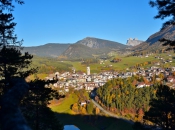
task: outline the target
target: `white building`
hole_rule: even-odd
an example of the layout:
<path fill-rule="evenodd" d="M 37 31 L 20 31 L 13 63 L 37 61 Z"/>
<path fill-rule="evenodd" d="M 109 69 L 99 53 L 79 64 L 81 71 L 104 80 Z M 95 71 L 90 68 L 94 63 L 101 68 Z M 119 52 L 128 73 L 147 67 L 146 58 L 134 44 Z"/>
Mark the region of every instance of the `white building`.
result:
<path fill-rule="evenodd" d="M 88 65 L 87 70 L 87 75 L 90 75 L 90 67 Z"/>

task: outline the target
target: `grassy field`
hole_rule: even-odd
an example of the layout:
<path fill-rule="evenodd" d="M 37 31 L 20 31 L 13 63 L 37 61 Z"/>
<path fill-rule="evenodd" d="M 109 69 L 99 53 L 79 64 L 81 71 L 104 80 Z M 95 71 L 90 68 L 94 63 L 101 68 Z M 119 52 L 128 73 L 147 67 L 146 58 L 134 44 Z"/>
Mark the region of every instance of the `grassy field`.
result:
<path fill-rule="evenodd" d="M 48 74 L 47 74 L 39 73 L 41 74 L 31 75 L 26 79 L 30 81 L 31 80 L 37 79 L 36 78 L 37 76 L 39 79 L 43 79 L 44 80 L 46 76 L 47 78 Z"/>
<path fill-rule="evenodd" d="M 58 105 L 51 107 L 51 109 L 55 112 L 61 113 L 74 114 L 74 112 L 70 109 L 72 108 L 70 108 L 72 104 L 77 102 L 78 101 L 78 97 L 74 94 L 70 94 L 69 96 L 65 97 L 65 99 Z"/>
<path fill-rule="evenodd" d="M 113 70 L 120 71 L 127 70 L 125 69 L 136 65 L 137 64 L 141 64 L 145 62 L 153 62 L 151 61 L 157 62 L 161 60 L 155 58 L 156 55 L 151 55 L 153 56 L 145 57 L 139 57 L 133 56 L 127 57 L 118 56 L 116 57 L 122 59 L 123 60 L 117 63 L 114 63 L 110 62 L 112 59 L 107 60 L 102 63 L 103 64 L 98 63 L 92 64 L 89 65 L 91 69 L 91 73 L 98 73 L 104 70 Z M 68 61 L 64 61 L 65 63 L 70 64 L 77 70 L 75 71 L 81 71 L 86 72 L 86 67 L 87 67 L 86 65 L 82 65 L 81 62 L 74 62 Z M 175 62 L 174 59 L 172 63 L 168 63 L 164 65 L 164 67 L 175 66 Z M 168 55 L 163 53 L 164 54 L 159 54 L 159 56 L 163 57 L 165 59 L 171 58 Z M 173 57 L 174 55 L 174 53 L 170 53 L 172 54 Z M 145 66 L 143 67 L 149 67 L 147 66 L 149 65 Z"/>
<path fill-rule="evenodd" d="M 81 71 L 86 72 L 86 66 L 81 64 L 81 62 L 79 61 L 71 62 L 73 61 L 64 61 L 64 63 L 71 64 L 76 70 L 77 71 Z"/>
<path fill-rule="evenodd" d="M 121 120 L 114 118 L 109 117 L 102 114 L 103 115 L 87 115 L 75 114 L 70 108 L 70 106 L 74 103 L 78 101 L 78 97 L 73 93 L 72 93 L 63 100 L 62 101 L 59 105 L 53 106 L 51 108 L 57 115 L 58 118 L 63 125 L 74 125 L 81 129 L 82 130 L 98 130 L 103 128 L 106 130 L 112 130 L 116 129 L 123 130 L 132 130 L 132 126 L 129 124 Z"/>
<path fill-rule="evenodd" d="M 171 57 L 175 57 L 175 54 L 173 53 L 169 53 L 173 56 L 169 57 L 168 55 L 170 54 L 166 53 L 161 53 L 163 54 L 155 54 L 151 56 L 147 57 L 140 57 L 132 56 L 126 57 L 128 56 L 121 56 L 117 55 L 114 57 L 121 59 L 121 61 L 117 63 L 115 63 L 109 62 L 113 59 L 112 58 L 104 61 L 100 64 L 100 62 L 98 63 L 89 64 L 91 70 L 91 74 L 95 73 L 99 73 L 103 71 L 107 71 L 111 70 L 116 71 L 126 71 L 127 68 L 134 66 L 137 64 L 142 64 L 146 62 L 156 62 L 160 61 L 160 59 L 156 59 L 155 56 L 159 56 L 167 60 L 167 59 L 171 58 L 173 62 L 160 65 L 162 67 L 168 67 L 175 66 L 175 59 L 174 59 Z M 34 57 L 33 66 L 37 67 L 38 65 L 39 71 L 37 75 L 40 79 L 43 79 L 48 76 L 48 75 L 57 71 L 61 73 L 67 71 L 71 72 L 73 67 L 74 69 L 75 67 L 76 72 L 80 71 L 86 73 L 86 69 L 87 65 L 83 64 L 82 65 L 80 61 L 59 61 L 58 59 L 44 58 L 38 57 Z M 148 64 L 144 66 L 141 67 L 149 67 L 155 64 Z M 32 75 L 28 78 L 32 80 L 35 78 L 34 75 Z"/>

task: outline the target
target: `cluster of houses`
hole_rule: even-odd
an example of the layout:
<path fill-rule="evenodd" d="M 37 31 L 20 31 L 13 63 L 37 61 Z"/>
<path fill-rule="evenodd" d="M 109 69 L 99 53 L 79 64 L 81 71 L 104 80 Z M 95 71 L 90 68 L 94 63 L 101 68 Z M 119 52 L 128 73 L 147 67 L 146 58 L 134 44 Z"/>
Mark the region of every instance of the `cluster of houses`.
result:
<path fill-rule="evenodd" d="M 88 91 L 91 91 L 95 89 L 96 88 L 103 86 L 107 81 L 112 79 L 115 78 L 127 78 L 136 75 L 140 77 L 142 76 L 143 77 L 148 81 L 146 82 L 138 82 L 135 84 L 136 88 L 148 87 L 152 85 L 152 81 L 154 80 L 159 81 L 163 81 L 169 86 L 173 88 L 175 88 L 175 79 L 173 75 L 173 72 L 175 72 L 175 67 L 167 68 L 162 68 L 155 66 L 153 66 L 147 69 L 142 68 L 138 68 L 137 70 L 130 72 L 129 70 L 126 72 L 119 73 L 117 72 L 102 72 L 98 74 L 90 74 L 90 67 L 87 67 L 87 73 L 80 72 L 76 73 L 75 70 L 73 73 L 67 72 L 61 73 L 57 72 L 46 77 L 47 80 L 52 80 L 56 77 L 58 80 L 58 81 L 50 86 L 54 88 L 55 89 L 59 89 L 59 91 L 65 93 L 65 92 L 69 92 L 70 88 L 74 88 L 76 90 L 84 89 Z M 159 76 L 162 75 L 162 77 Z"/>
<path fill-rule="evenodd" d="M 160 62 L 159 61 L 157 65 L 160 65 L 160 63 L 163 63 L 165 64 L 169 62 L 171 63 L 172 61 L 171 55 L 167 55 L 171 58 L 169 58 L 165 60 L 164 58 L 157 56 L 154 57 L 160 60 Z"/>

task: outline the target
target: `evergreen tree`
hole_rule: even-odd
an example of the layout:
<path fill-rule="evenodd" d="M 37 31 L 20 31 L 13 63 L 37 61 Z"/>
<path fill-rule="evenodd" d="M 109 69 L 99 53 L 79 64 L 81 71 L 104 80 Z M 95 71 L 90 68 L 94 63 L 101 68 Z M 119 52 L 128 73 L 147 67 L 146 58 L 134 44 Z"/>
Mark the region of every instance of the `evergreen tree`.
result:
<path fill-rule="evenodd" d="M 27 52 L 23 55 L 18 48 L 12 47 L 3 46 L 1 50 L 0 51 L 0 74 L 1 72 L 0 80 L 1 90 L 2 88 L 1 94 L 2 94 L 12 87 L 12 86 L 11 82 L 10 82 L 12 78 L 20 77 L 21 78 L 25 78 L 31 74 L 35 73 L 36 71 L 36 69 L 32 68 L 30 68 L 30 64 L 31 66 L 33 56 L 28 53 Z"/>
<path fill-rule="evenodd" d="M 23 40 L 19 41 L 17 41 L 17 37 L 14 33 L 14 29 L 16 25 L 16 24 L 17 23 L 13 22 L 14 18 L 12 14 L 12 10 L 13 11 L 15 7 L 12 3 L 13 3 L 13 0 L 0 0 L 0 45 L 3 46 L 11 45 L 20 46 Z M 23 0 L 15 0 L 16 2 L 20 4 L 24 4 Z"/>
<path fill-rule="evenodd" d="M 45 86 L 47 83 L 47 85 L 54 82 L 55 81 L 47 81 L 36 79 L 35 80 L 30 82 L 29 84 L 30 88 L 28 95 L 26 95 L 26 96 L 22 102 L 21 107 L 22 109 L 23 107 L 22 111 L 32 129 L 37 130 L 48 129 L 53 130 L 57 130 L 62 129 L 62 126 L 56 118 L 52 111 L 47 107 L 52 99 L 59 99 L 60 97 L 57 92 L 57 91 Z"/>
<path fill-rule="evenodd" d="M 1 101 L 1 96 L 16 84 L 12 82 L 14 78 L 19 77 L 23 79 L 24 79 L 31 74 L 35 73 L 36 69 L 30 67 L 32 60 L 33 56 L 27 53 L 23 54 L 21 52 L 21 47 L 22 41 L 17 41 L 17 37 L 18 36 L 14 35 L 14 30 L 16 23 L 13 22 L 14 18 L 12 14 L 13 8 L 14 10 L 13 0 L 0 0 L 0 76 L 0 103 Z M 32 127 L 33 128 L 37 130 L 41 129 L 45 129 L 54 130 L 63 129 L 59 122 L 57 120 L 54 113 L 50 110 L 47 106 L 49 102 L 53 98 L 54 98 L 58 97 L 58 93 L 50 88 L 45 88 L 46 81 L 36 80 L 29 83 L 28 83 L 30 87 L 29 93 L 24 99 L 22 102 L 22 111 L 27 119 L 27 120 Z M 21 0 L 14 0 L 20 4 L 21 4 L 25 3 Z M 48 120 L 49 117 L 49 122 Z"/>
<path fill-rule="evenodd" d="M 16 77 L 20 77 L 24 78 L 37 71 L 34 69 L 30 69 L 29 67 L 31 63 L 32 55 L 25 53 L 23 56 L 20 51 L 21 48 L 22 40 L 20 41 L 17 40 L 17 36 L 14 33 L 14 29 L 16 25 L 17 24 L 13 22 L 14 18 L 12 14 L 12 12 L 15 6 L 12 4 L 13 0 L 1 0 L 0 3 L 0 72 L 1 76 L 0 79 L 1 91 L 1 95 L 9 89 L 11 85 L 10 82 L 12 78 Z M 21 0 L 16 0 L 19 4 L 23 4 L 24 2 Z"/>
<path fill-rule="evenodd" d="M 148 112 L 145 113 L 144 119 L 152 122 L 160 127 L 165 130 L 174 130 L 175 128 L 175 91 L 174 89 L 170 89 L 168 86 L 162 85 L 160 86 L 159 86 L 157 91 L 156 94 L 156 98 L 151 100 L 150 106 L 151 106 Z"/>
<path fill-rule="evenodd" d="M 167 18 L 171 18 L 171 19 L 167 21 L 163 24 L 162 29 L 170 25 L 175 25 L 175 0 L 151 0 L 149 4 L 152 6 L 150 7 L 157 7 L 158 10 L 158 14 L 154 17 L 158 19 L 163 19 L 169 17 Z M 166 46 L 169 45 L 171 46 L 167 49 L 174 49 L 175 51 L 175 40 L 167 39 L 164 38 L 159 40 L 164 43 L 162 44 Z"/>
<path fill-rule="evenodd" d="M 157 7 L 158 11 L 158 14 L 154 17 L 157 19 L 163 19 L 168 17 L 172 17 L 171 19 L 167 21 L 163 24 L 163 28 L 169 25 L 175 24 L 175 7 L 174 9 L 175 5 L 175 0 L 152 0 L 148 3 L 152 6 L 150 7 Z"/>

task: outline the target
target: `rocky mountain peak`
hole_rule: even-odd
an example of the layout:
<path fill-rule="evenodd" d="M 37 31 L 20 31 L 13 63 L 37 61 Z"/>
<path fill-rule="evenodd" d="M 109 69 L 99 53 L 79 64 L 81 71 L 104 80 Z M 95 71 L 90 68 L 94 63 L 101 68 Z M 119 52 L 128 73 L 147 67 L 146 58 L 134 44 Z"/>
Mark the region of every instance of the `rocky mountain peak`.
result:
<path fill-rule="evenodd" d="M 133 38 L 129 38 L 127 41 L 126 45 L 131 46 L 136 46 L 143 42 L 145 41 L 138 40 L 137 38 L 135 38 L 131 39 Z"/>
<path fill-rule="evenodd" d="M 81 44 L 87 46 L 91 48 L 97 49 L 102 48 L 107 48 L 105 47 L 110 48 L 114 48 L 112 49 L 119 48 L 126 48 L 126 45 L 124 45 L 120 43 L 112 41 L 102 39 L 91 37 L 87 37 L 77 42 L 76 44 Z"/>
<path fill-rule="evenodd" d="M 92 37 L 87 37 L 79 41 L 79 44 L 82 44 L 87 46 L 91 48 L 99 48 L 99 47 L 98 43 L 96 39 Z"/>

